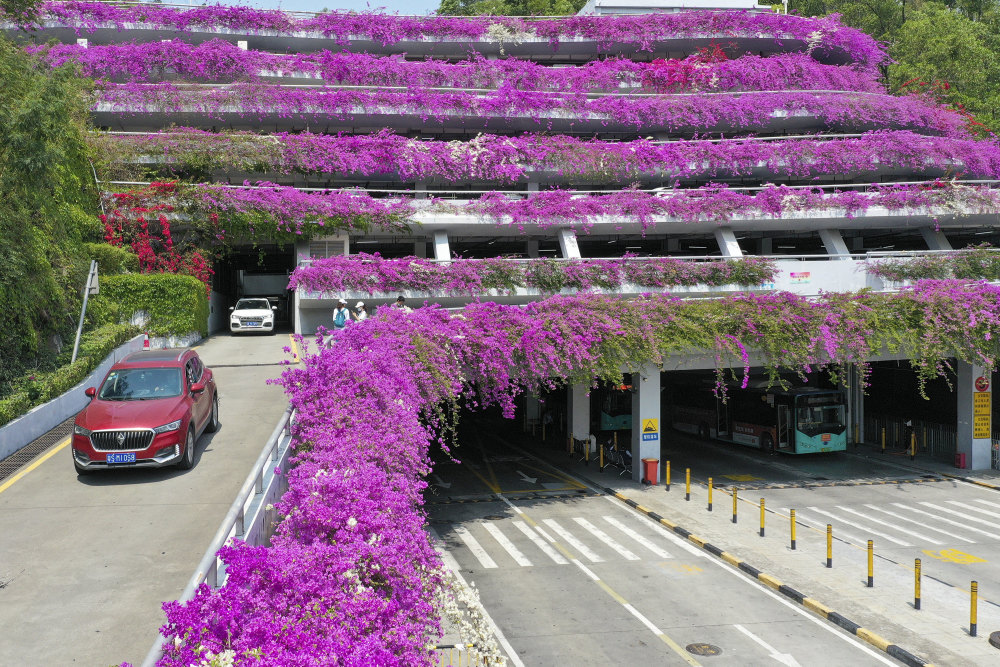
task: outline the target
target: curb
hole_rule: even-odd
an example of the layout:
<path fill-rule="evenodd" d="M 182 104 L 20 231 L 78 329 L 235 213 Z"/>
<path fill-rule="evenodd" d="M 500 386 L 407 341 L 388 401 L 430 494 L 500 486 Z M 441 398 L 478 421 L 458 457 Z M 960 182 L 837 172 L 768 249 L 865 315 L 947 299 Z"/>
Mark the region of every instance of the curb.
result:
<path fill-rule="evenodd" d="M 763 572 L 744 561 L 696 536 L 684 528 L 612 489 L 607 487 L 602 487 L 605 493 L 620 500 L 629 506 L 665 526 L 678 535 L 785 596 L 868 643 L 870 645 L 898 660 L 909 667 L 932 667 L 932 664 L 850 620 L 814 599 L 807 597 L 774 577 Z"/>

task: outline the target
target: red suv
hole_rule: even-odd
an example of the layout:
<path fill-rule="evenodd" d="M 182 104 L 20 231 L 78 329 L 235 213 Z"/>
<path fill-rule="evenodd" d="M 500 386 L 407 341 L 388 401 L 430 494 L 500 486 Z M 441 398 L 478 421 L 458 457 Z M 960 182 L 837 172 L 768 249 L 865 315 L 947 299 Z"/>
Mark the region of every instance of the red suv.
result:
<path fill-rule="evenodd" d="M 92 401 L 76 416 L 72 442 L 73 463 L 78 473 L 82 474 L 96 470 L 123 467 L 162 467 L 170 464 L 187 470 L 193 467 L 196 441 L 203 431 L 214 432 L 219 428 L 217 390 L 211 370 L 205 367 L 197 353 L 190 349 L 165 349 L 133 353 L 113 365 L 99 388 L 90 387 L 85 391 Z"/>

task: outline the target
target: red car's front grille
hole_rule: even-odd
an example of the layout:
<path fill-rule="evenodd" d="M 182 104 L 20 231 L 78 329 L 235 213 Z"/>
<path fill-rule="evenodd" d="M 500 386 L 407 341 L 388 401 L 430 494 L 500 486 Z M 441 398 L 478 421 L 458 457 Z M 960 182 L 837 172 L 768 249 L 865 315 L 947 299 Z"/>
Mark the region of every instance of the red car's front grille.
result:
<path fill-rule="evenodd" d="M 90 437 L 95 450 L 100 451 L 121 451 L 142 450 L 147 448 L 151 445 L 154 435 L 151 429 L 140 429 L 138 430 L 121 430 L 99 431 L 92 432 Z"/>

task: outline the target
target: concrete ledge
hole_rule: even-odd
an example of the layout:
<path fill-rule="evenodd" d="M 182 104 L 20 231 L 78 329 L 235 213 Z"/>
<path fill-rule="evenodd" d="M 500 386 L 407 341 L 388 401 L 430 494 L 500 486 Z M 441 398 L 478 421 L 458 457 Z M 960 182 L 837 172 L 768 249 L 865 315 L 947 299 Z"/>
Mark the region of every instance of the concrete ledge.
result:
<path fill-rule="evenodd" d="M 0 459 L 8 457 L 83 409 L 89 400 L 84 394 L 84 389 L 97 383 L 108 371 L 113 364 L 128 354 L 142 349 L 144 336 L 138 335 L 112 351 L 98 367 L 80 383 L 62 395 L 34 408 L 24 415 L 0 427 Z"/>

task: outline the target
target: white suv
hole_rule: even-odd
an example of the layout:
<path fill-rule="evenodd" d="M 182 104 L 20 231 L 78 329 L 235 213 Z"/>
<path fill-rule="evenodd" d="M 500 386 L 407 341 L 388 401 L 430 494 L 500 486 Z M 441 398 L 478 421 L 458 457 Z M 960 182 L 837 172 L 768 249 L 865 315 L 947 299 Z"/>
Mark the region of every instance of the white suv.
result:
<path fill-rule="evenodd" d="M 274 333 L 274 323 L 276 306 L 272 306 L 267 298 L 245 298 L 239 300 L 235 307 L 231 307 L 230 321 L 229 328 L 232 333 L 259 331 L 264 331 L 270 333 Z"/>

